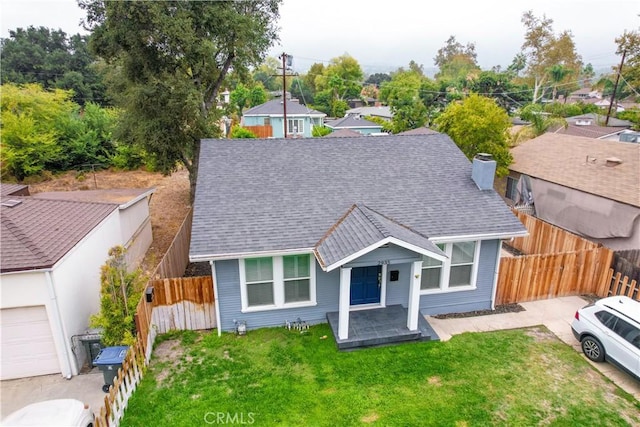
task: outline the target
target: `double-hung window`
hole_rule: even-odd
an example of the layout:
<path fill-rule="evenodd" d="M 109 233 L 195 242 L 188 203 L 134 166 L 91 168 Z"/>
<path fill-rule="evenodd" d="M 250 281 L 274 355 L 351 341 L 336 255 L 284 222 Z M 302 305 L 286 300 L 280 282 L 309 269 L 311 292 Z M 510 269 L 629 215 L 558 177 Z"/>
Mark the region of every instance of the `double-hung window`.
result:
<path fill-rule="evenodd" d="M 421 290 L 425 293 L 452 290 L 463 290 L 475 288 L 475 278 L 477 267 L 478 254 L 480 246 L 479 242 L 473 241 L 442 244 L 437 245 L 447 256 L 446 261 L 439 261 L 429 257 L 423 256 L 423 264 L 421 280 Z"/>
<path fill-rule="evenodd" d="M 315 269 L 314 258 L 309 254 L 291 255 L 240 259 L 240 267 L 242 311 L 256 311 L 283 308 L 316 305 L 315 278 Z"/>
<path fill-rule="evenodd" d="M 290 135 L 300 135 L 304 134 L 304 120 L 302 119 L 287 119 L 287 134 Z"/>

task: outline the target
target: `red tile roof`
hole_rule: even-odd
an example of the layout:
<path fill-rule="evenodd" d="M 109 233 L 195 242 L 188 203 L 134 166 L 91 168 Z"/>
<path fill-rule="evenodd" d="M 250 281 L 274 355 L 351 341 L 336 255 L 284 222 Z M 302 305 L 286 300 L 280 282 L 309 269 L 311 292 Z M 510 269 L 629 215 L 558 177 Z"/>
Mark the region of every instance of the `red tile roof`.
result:
<path fill-rule="evenodd" d="M 12 197 L 2 199 L 1 214 L 0 239 L 2 243 L 0 249 L 0 272 L 6 272 L 50 268 L 55 264 L 108 216 L 119 208 L 117 204 L 79 202 L 59 200 L 46 200 L 29 197 Z M 19 203 L 10 208 L 8 200 L 14 200 Z"/>

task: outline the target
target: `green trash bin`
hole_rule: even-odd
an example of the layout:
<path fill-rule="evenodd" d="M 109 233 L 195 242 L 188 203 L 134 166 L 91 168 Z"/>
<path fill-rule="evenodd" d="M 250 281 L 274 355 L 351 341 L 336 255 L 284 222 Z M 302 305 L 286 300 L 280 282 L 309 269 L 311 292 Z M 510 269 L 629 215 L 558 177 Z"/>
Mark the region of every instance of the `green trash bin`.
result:
<path fill-rule="evenodd" d="M 98 354 L 98 356 L 94 359 L 93 364 L 99 368 L 103 372 L 104 382 L 102 389 L 105 393 L 109 391 L 110 386 L 113 385 L 119 368 L 121 368 L 127 353 L 129 346 L 114 346 L 112 347 L 104 347 Z"/>

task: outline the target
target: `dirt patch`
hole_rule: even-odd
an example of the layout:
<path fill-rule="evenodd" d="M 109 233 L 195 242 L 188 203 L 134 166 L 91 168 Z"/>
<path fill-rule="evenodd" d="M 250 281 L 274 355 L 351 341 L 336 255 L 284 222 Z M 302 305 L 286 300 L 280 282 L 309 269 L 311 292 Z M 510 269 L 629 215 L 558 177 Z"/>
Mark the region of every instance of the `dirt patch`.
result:
<path fill-rule="evenodd" d="M 361 418 L 361 421 L 364 423 L 372 423 L 378 420 L 379 419 L 379 415 L 375 413 L 371 413 L 373 414 L 370 414 Z"/>
<path fill-rule="evenodd" d="M 189 263 L 186 268 L 184 276 L 188 277 L 211 276 L 211 265 L 207 262 L 199 262 L 197 263 Z"/>
<path fill-rule="evenodd" d="M 557 341 L 557 337 L 551 332 L 545 328 L 530 328 L 525 331 L 526 335 L 532 337 L 537 342 Z"/>
<path fill-rule="evenodd" d="M 442 385 L 440 377 L 436 376 L 434 376 L 428 378 L 428 383 L 431 385 L 440 386 Z"/>
<path fill-rule="evenodd" d="M 159 344 L 153 351 L 154 359 L 154 365 L 159 366 L 164 366 L 156 373 L 156 380 L 158 385 L 162 385 L 165 380 L 173 373 L 175 369 L 179 367 L 181 358 L 184 353 L 184 348 L 178 340 L 168 340 Z"/>
<path fill-rule="evenodd" d="M 432 317 L 439 319 L 472 317 L 479 316 L 496 314 L 511 313 L 525 311 L 524 307 L 523 307 L 516 303 L 517 304 L 505 304 L 496 306 L 494 310 L 480 310 L 468 312 L 460 313 L 453 313 L 437 315 Z"/>
<path fill-rule="evenodd" d="M 130 171 L 119 171 L 107 170 L 81 173 L 72 171 L 57 176 L 52 179 L 39 183 L 30 185 L 29 190 L 31 194 L 54 191 L 72 191 L 104 189 L 146 188 L 153 187 L 157 188 L 150 201 L 150 212 L 153 237 L 153 241 L 142 263 L 143 270 L 148 273 L 154 270 L 166 252 L 190 209 L 188 171 L 181 169 L 169 176 L 164 176 L 159 173 L 153 173 L 142 170 Z"/>

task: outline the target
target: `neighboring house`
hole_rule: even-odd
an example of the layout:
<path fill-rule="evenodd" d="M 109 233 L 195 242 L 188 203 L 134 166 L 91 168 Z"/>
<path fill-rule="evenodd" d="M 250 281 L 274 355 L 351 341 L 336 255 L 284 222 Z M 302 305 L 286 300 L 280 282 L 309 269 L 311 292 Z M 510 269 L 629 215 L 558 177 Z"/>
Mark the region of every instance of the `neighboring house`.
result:
<path fill-rule="evenodd" d="M 241 126 L 266 126 L 271 127 L 273 138 L 284 138 L 284 101 L 281 99 L 274 99 L 265 103 L 249 109 L 242 113 Z M 312 126 L 323 126 L 323 118 L 327 115 L 326 114 L 309 108 L 301 104 L 295 99 L 291 99 L 286 101 L 287 133 L 287 137 L 312 137 Z"/>
<path fill-rule="evenodd" d="M 376 123 L 363 118 L 357 115 L 348 115 L 342 118 L 325 123 L 325 126 L 335 131 L 343 129 L 348 129 L 359 133 L 365 135 L 380 134 L 382 131 L 382 126 Z"/>
<path fill-rule="evenodd" d="M 621 134 L 632 126 L 631 122 L 626 120 L 622 120 L 611 117 L 609 119 L 608 125 L 605 125 L 606 121 L 606 115 L 602 115 L 594 113 L 589 113 L 581 115 L 566 118 L 567 127 L 553 130 L 553 133 L 593 138 L 618 141 Z"/>
<path fill-rule="evenodd" d="M 359 333 L 349 328 L 355 312 L 358 318 L 393 307 L 403 311 L 402 331 L 417 331 L 424 314 L 463 312 L 493 308 L 502 239 L 526 235 L 526 230 L 492 188 L 496 164 L 494 160 L 476 159 L 471 164 L 448 136 L 437 134 L 424 136 L 390 136 L 323 139 L 322 143 L 294 140 L 203 141 L 195 195 L 190 262 L 211 262 L 219 330 L 233 331 L 237 322 L 246 322 L 247 329 L 285 325 L 285 321 L 325 322 L 329 319 L 339 345 Z"/>
<path fill-rule="evenodd" d="M 372 116 L 373 117 L 378 117 L 390 121 L 394 117 L 389 106 L 371 106 L 369 107 L 359 107 L 350 109 L 346 111 L 346 115 L 356 115 L 362 117 Z"/>
<path fill-rule="evenodd" d="M 512 149 L 513 161 L 507 181 L 506 198 L 515 203 L 533 205 L 537 217 L 555 225 L 616 250 L 631 249 L 640 249 L 640 144 L 597 140 L 589 138 L 548 133 L 524 143 Z"/>
<path fill-rule="evenodd" d="M 129 248 L 132 262 L 141 258 L 151 242 L 148 202 L 154 189 L 138 190 L 105 191 L 102 197 L 97 197 L 97 192 L 70 192 L 66 195 L 52 193 L 29 196 L 2 185 L 0 269 L 1 363 L 0 378 L 4 380 L 56 373 L 68 378 L 78 373 L 84 360 L 83 348 L 74 348 L 72 337 L 87 331 L 90 315 L 99 312 L 101 267 L 108 258 L 108 251 L 112 246 L 121 245 Z"/>

